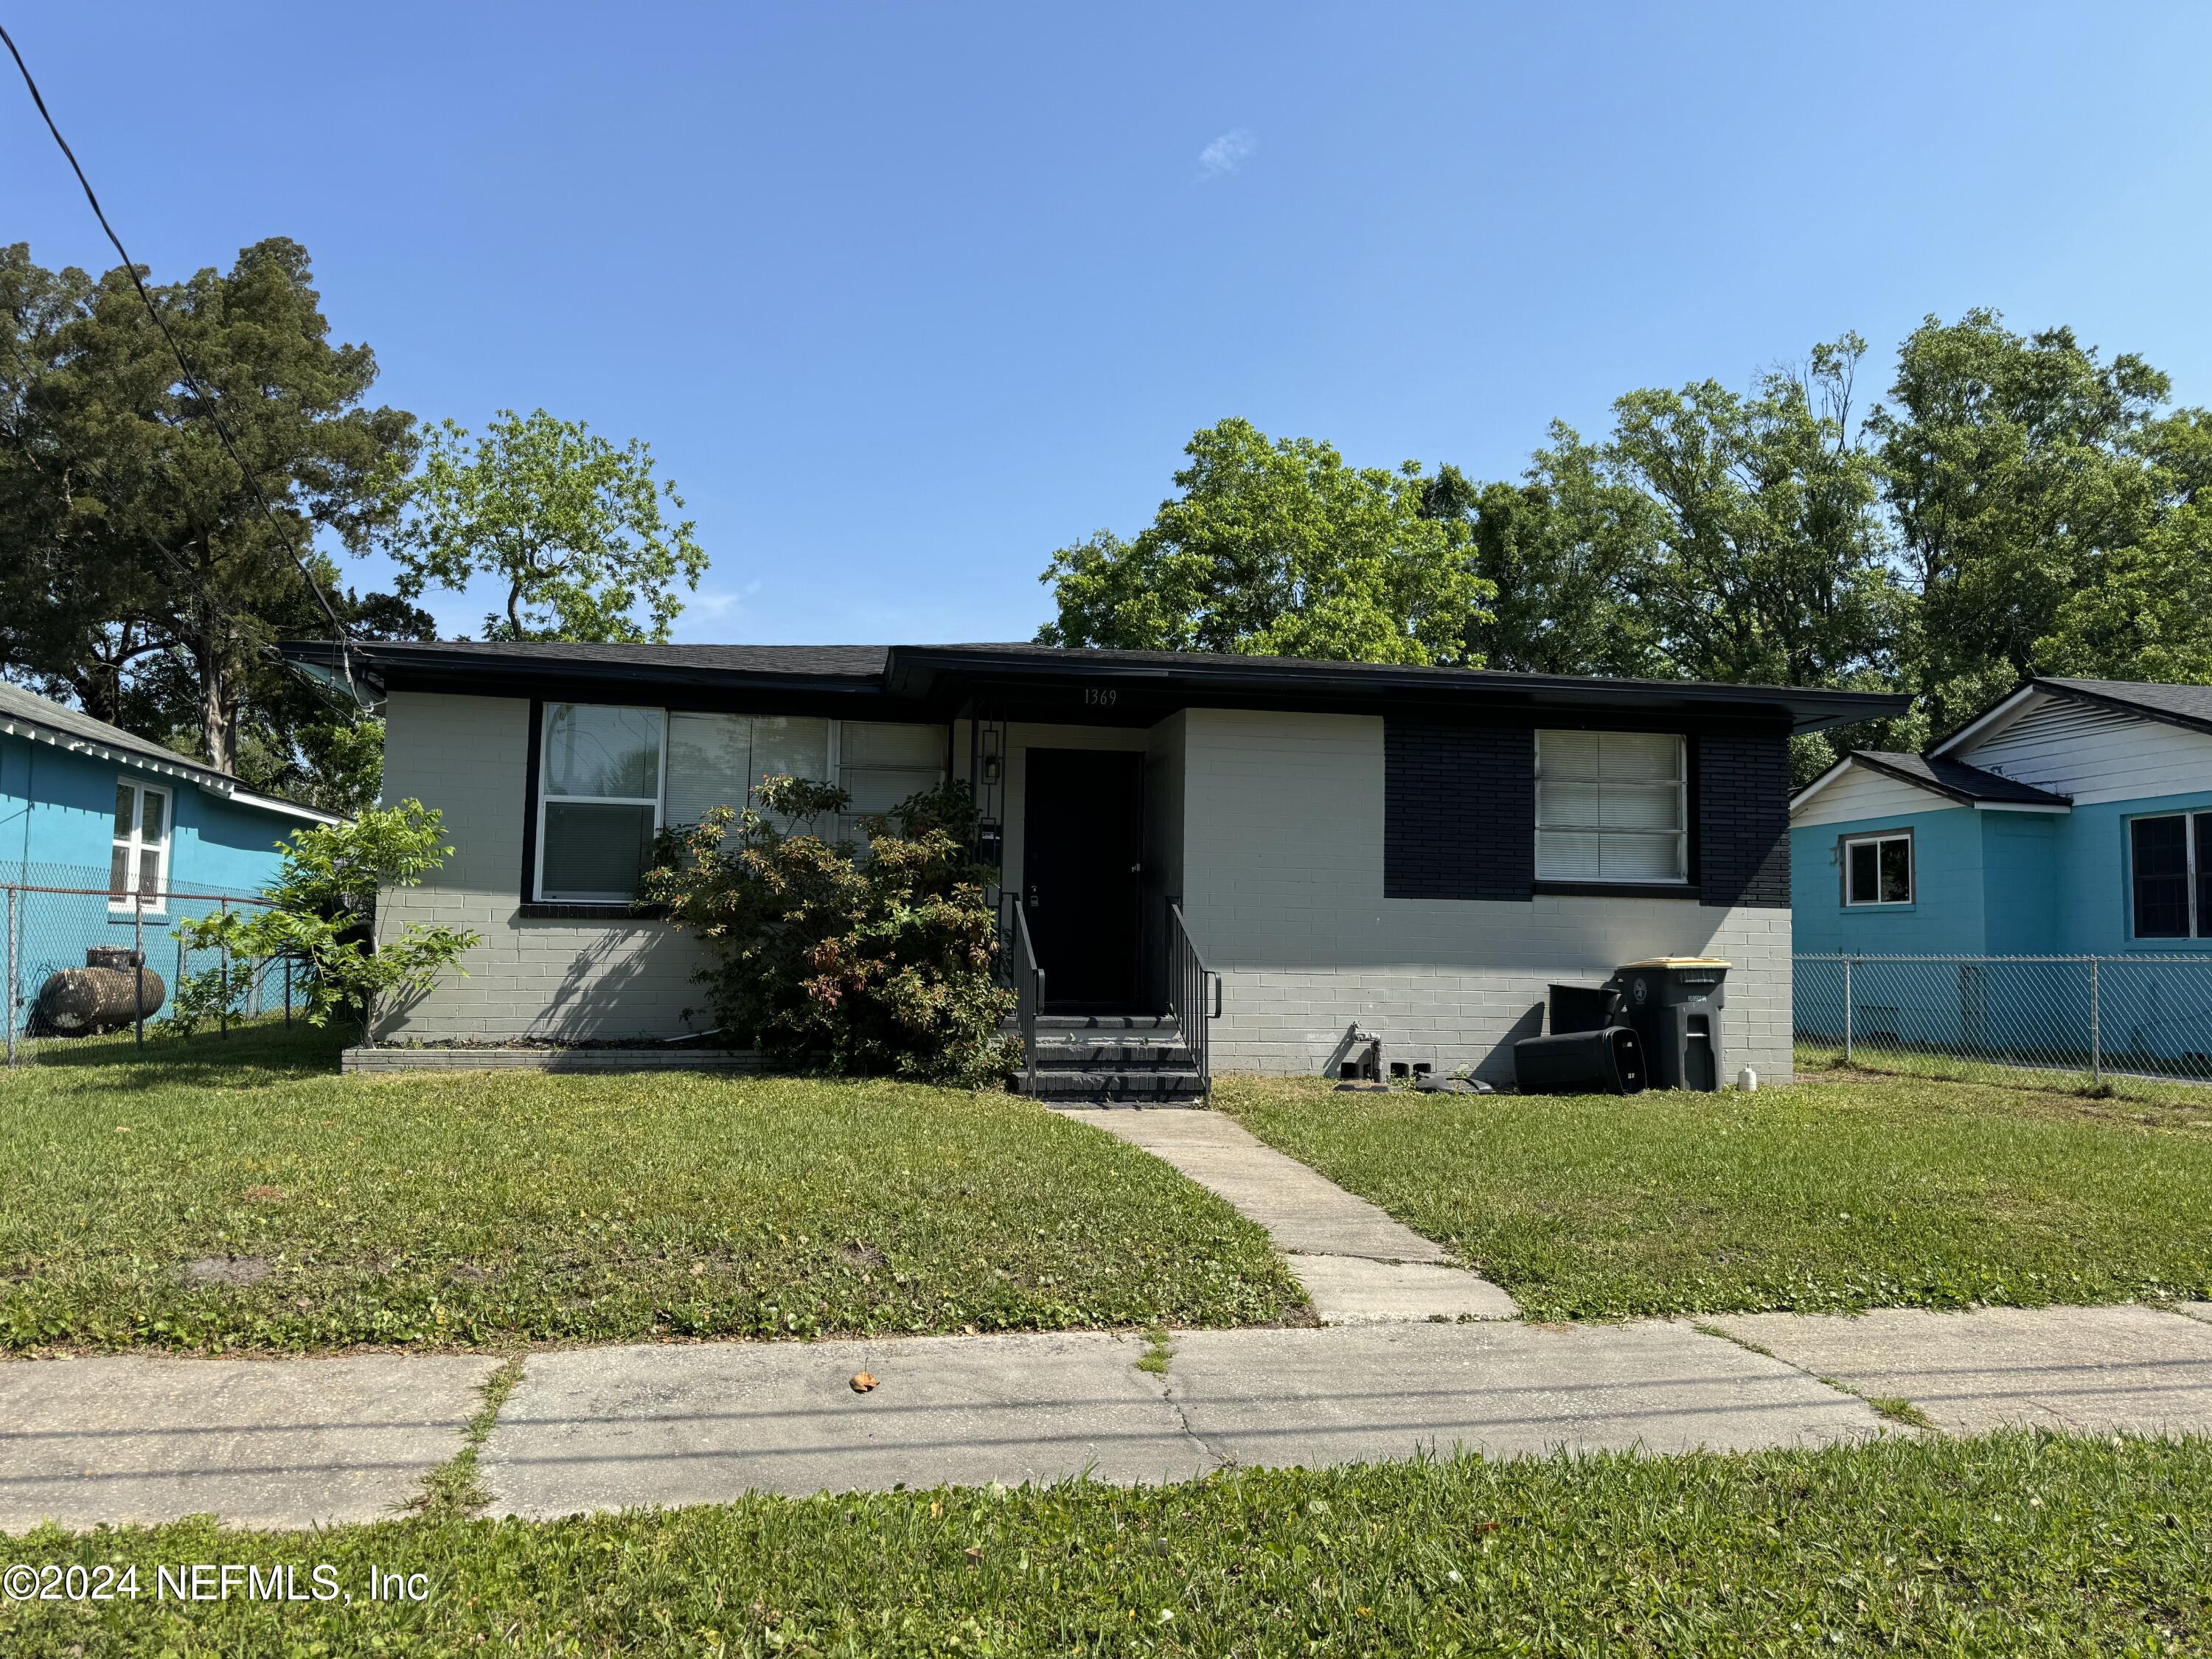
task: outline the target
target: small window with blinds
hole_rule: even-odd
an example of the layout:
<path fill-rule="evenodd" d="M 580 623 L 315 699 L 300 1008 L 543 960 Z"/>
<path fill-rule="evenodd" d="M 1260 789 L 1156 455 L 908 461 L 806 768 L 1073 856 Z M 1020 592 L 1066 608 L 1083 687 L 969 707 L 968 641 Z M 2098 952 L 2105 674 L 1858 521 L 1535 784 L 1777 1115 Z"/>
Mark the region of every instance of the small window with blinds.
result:
<path fill-rule="evenodd" d="M 1563 731 L 1538 731 L 1536 747 L 1536 874 L 1538 880 L 1635 884 L 1685 884 L 1688 872 L 1686 744 L 1679 734 Z"/>

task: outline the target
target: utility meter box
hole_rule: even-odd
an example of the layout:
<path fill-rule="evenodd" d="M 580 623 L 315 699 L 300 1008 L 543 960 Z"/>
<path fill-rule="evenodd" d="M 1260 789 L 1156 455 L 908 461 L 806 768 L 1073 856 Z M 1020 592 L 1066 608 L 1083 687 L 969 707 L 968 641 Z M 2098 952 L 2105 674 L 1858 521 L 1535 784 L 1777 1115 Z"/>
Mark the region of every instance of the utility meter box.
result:
<path fill-rule="evenodd" d="M 1615 978 L 1625 997 L 1626 1020 L 1639 1036 L 1653 1088 L 1717 1091 L 1728 1073 L 1721 1030 L 1729 962 L 1711 958 L 1656 957 L 1621 965 Z"/>

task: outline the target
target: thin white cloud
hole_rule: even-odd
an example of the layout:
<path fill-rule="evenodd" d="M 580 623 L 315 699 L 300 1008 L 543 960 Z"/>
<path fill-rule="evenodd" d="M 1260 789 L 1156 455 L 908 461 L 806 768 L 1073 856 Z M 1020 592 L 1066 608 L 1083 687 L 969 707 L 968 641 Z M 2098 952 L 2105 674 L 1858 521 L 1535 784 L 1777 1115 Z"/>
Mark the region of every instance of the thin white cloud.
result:
<path fill-rule="evenodd" d="M 1257 136 L 1248 129 L 1237 128 L 1221 134 L 1206 145 L 1200 154 L 1198 180 L 1202 183 L 1228 177 L 1239 171 L 1257 149 Z"/>

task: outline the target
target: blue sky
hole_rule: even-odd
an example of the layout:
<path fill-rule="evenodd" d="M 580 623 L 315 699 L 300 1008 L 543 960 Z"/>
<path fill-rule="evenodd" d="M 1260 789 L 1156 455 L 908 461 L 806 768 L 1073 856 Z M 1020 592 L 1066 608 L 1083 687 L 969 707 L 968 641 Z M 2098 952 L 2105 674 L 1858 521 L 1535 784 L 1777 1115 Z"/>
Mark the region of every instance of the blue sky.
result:
<path fill-rule="evenodd" d="M 308 246 L 336 334 L 376 349 L 384 398 L 430 419 L 543 406 L 618 438 L 645 436 L 684 493 L 714 564 L 678 637 L 768 641 L 1025 639 L 1050 612 L 1037 576 L 1054 547 L 1147 520 L 1192 429 L 1227 415 L 1333 442 L 1359 464 L 1453 461 L 1478 477 L 1513 476 L 1554 416 L 1597 433 L 1621 391 L 1711 376 L 1735 384 L 1848 328 L 1869 337 L 1877 391 L 1895 341 L 1922 316 L 1993 304 L 2022 329 L 2064 321 L 2108 351 L 2138 349 L 2172 375 L 2183 402 L 2212 401 L 2212 120 L 2204 109 L 2212 8 L 2194 5 L 1303 6 L 413 5 L 253 7 L 207 3 L 12 8 L 8 21 L 129 246 L 167 280 L 277 233 Z M 107 264 L 96 228 L 18 89 L 0 91 L 0 233 L 48 264 Z M 472 629 L 489 600 L 448 594 L 434 605 L 448 629 Z"/>

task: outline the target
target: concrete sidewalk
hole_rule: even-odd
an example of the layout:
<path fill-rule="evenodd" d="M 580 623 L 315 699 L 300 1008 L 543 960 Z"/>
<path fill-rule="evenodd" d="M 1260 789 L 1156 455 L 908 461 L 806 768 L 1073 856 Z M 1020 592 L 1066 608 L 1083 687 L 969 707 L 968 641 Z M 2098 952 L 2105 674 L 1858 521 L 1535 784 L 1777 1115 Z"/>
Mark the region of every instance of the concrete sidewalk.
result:
<path fill-rule="evenodd" d="M 498 1360 L 487 1356 L 369 1356 L 283 1360 L 195 1359 L 133 1356 L 0 1363 L 0 1530 L 22 1530 L 46 1518 L 78 1528 L 100 1522 L 156 1522 L 206 1511 L 246 1527 L 281 1527 L 384 1518 L 412 1501 L 429 1472 L 454 1456 Z"/>
<path fill-rule="evenodd" d="M 1267 1230 L 1325 1324 L 1462 1318 L 1511 1319 L 1517 1307 L 1504 1289 L 1450 1262 L 1445 1249 L 1305 1165 L 1267 1146 L 1225 1115 L 1211 1111 L 1068 1109 L 1063 1115 L 1079 1119 L 1150 1152 L 1218 1194 Z"/>
<path fill-rule="evenodd" d="M 1550 1327 L 1506 1322 L 1180 1333 L 1165 1376 L 1137 1369 L 1145 1342 L 1110 1334 L 633 1346 L 532 1354 L 479 1458 L 495 1512 L 530 1516 L 727 1500 L 753 1491 L 791 1493 L 1091 1476 L 1113 1482 L 1166 1481 L 1237 1465 L 1327 1465 L 1464 1449 L 1504 1457 L 1568 1447 L 1673 1451 L 1820 1444 L 1894 1431 L 1860 1395 L 1911 1401 L 1940 1428 L 1970 1432 L 2015 1423 L 2076 1430 L 2212 1433 L 2212 1309 L 2200 1304 L 1940 1313 L 1890 1310 L 1855 1317 L 1758 1315 L 1631 1324 Z M 165 1519 L 207 1511 L 241 1525 L 298 1527 L 398 1513 L 455 1452 L 495 1360 L 477 1356 L 252 1361 L 139 1358 L 0 1362 L 0 1528 Z M 866 1395 L 849 1387 L 862 1369 L 879 1380 Z"/>

